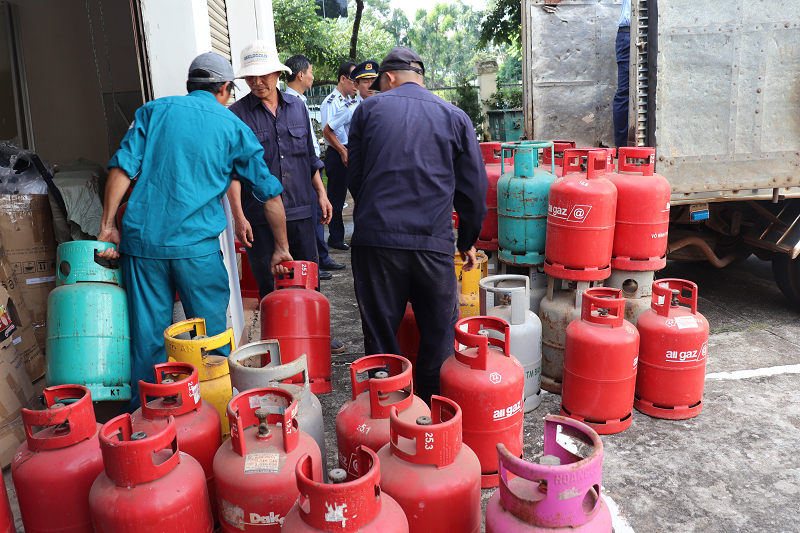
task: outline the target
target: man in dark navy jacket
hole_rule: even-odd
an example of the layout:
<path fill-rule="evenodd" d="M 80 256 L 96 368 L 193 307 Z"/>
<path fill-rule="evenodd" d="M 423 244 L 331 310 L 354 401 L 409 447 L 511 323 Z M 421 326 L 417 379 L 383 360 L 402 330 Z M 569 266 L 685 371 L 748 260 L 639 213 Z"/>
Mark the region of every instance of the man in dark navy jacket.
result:
<path fill-rule="evenodd" d="M 429 403 L 431 394 L 439 393 L 439 373 L 441 365 L 454 350 L 454 326 L 458 316 L 457 283 L 454 266 L 454 238 L 451 226 L 453 206 L 459 216 L 457 250 L 468 262 L 463 269 L 470 270 L 476 265 L 475 244 L 486 212 L 487 178 L 478 142 L 470 119 L 463 111 L 424 89 L 424 64 L 416 53 L 398 46 L 383 59 L 375 85 L 382 93 L 362 102 L 356 110 L 351 123 L 348 150 L 349 187 L 355 202 L 351 257 L 356 295 L 362 320 L 366 354 L 387 353 L 401 354 L 396 336 L 408 300 L 412 304 L 420 334 L 416 372 L 417 394 Z"/>

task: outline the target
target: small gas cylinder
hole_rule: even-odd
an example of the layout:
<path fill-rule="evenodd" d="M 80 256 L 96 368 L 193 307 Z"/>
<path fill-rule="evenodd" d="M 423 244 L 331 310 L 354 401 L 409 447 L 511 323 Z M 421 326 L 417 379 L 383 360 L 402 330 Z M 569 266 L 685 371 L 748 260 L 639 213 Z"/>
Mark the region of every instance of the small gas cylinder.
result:
<path fill-rule="evenodd" d="M 326 448 L 322 408 L 319 399 L 311 392 L 306 354 L 302 354 L 297 359 L 283 364 L 279 344 L 275 339 L 250 343 L 239 347 L 229 356 L 229 364 L 234 395 L 245 391 L 267 387 L 275 387 L 283 389 L 291 393 L 297 402 L 298 408 L 296 419 L 301 430 L 309 434 L 318 444 L 322 457 L 326 457 Z M 284 382 L 298 375 L 302 375 L 302 385 Z M 327 471 L 323 470 L 323 478 L 327 477 Z"/>
<path fill-rule="evenodd" d="M 378 452 L 381 469 L 381 489 L 399 503 L 408 518 L 410 533 L 476 533 L 480 531 L 481 521 L 481 471 L 479 459 L 470 448 L 462 443 L 462 411 L 454 401 L 435 395 L 431 397 L 431 417 L 420 417 L 413 423 L 403 422 L 394 407 L 390 415 L 391 441 Z"/>
<path fill-rule="evenodd" d="M 625 301 L 619 289 L 597 287 L 585 290 L 583 297 L 581 319 L 573 322 L 567 327 L 565 351 L 561 414 L 583 422 L 602 434 L 620 433 L 631 425 L 639 346 L 639 334 L 634 326 L 624 319 Z"/>
<path fill-rule="evenodd" d="M 653 417 L 674 420 L 691 418 L 701 413 L 703 406 L 702 399 L 704 384 L 709 332 L 709 325 L 704 316 L 697 312 L 697 285 L 689 281 L 677 279 L 661 279 L 653 283 L 652 309 L 640 314 L 638 327 L 640 335 L 639 368 L 637 375 L 634 407 L 641 412 Z M 685 308 L 681 303 L 690 305 Z"/>
<path fill-rule="evenodd" d="M 420 340 L 420 335 L 411 303 L 408 302 L 403 318 L 397 332 L 396 336 L 400 349 L 400 354 L 409 361 L 412 367 L 412 380 L 415 384 L 415 374 L 416 362 Z"/>
<path fill-rule="evenodd" d="M 630 271 L 651 271 L 663 268 L 666 264 L 666 255 L 670 208 L 671 186 L 667 179 L 654 173 L 655 159 L 655 149 L 646 147 L 623 147 L 619 149 L 618 172 L 606 174 L 606 178 L 616 186 L 618 193 L 616 212 L 616 227 L 614 231 L 613 251 L 611 263 L 612 268 Z"/>
<path fill-rule="evenodd" d="M 419 416 L 430 416 L 430 410 L 423 400 L 413 394 L 412 369 L 409 361 L 399 355 L 368 355 L 355 361 L 350 366 L 352 398 L 344 403 L 337 413 L 336 422 L 336 432 L 339 467 L 347 472 L 347 480 L 354 480 L 359 474 L 357 447 L 363 445 L 373 450 L 379 450 L 390 441 L 390 425 L 389 416 L 392 407 L 396 407 L 402 420 L 413 424 Z"/>
<path fill-rule="evenodd" d="M 288 533 L 343 532 L 374 533 L 409 533 L 409 526 L 404 511 L 392 497 L 382 491 L 379 459 L 374 451 L 365 446 L 359 446 L 356 451 L 358 455 L 355 462 L 359 465 L 357 478 L 348 482 L 342 469 L 334 469 L 329 474 L 332 484 L 322 484 L 317 460 L 307 455 L 301 458 L 296 467 L 296 482 L 301 495 L 287 515 L 281 532 Z"/>
<path fill-rule="evenodd" d="M 607 170 L 607 152 L 603 150 L 569 149 L 564 152 L 564 174 L 550 186 L 547 224 L 545 272 L 550 276 L 565 279 L 584 281 L 602 280 L 610 276 L 610 264 L 613 242 L 617 192 L 613 183 L 603 177 Z M 580 171 L 582 156 L 587 156 L 587 170 L 585 174 Z"/>
<path fill-rule="evenodd" d="M 139 388 L 141 407 L 132 414 L 133 431 L 152 435 L 161 431 L 167 426 L 170 416 L 174 419 L 180 450 L 196 459 L 204 470 L 215 525 L 219 523 L 218 510 L 213 470 L 213 462 L 217 449 L 222 445 L 220 417 L 216 409 L 206 400 L 201 398 L 198 370 L 192 364 L 175 362 L 154 365 L 155 383 L 138 382 Z"/>
<path fill-rule="evenodd" d="M 47 385 L 82 384 L 90 390 L 94 401 L 131 400 L 130 331 L 126 290 L 122 286 L 122 278 L 117 259 L 109 260 L 99 257 L 98 253 L 116 246 L 98 241 L 72 241 L 58 245 L 56 287 L 48 296 L 47 309 L 46 369 L 45 374 Z"/>
<path fill-rule="evenodd" d="M 0 475 L 0 490 L 2 490 L 3 494 L 0 498 L 0 533 L 16 533 L 14 517 L 9 504 L 8 495 L 4 479 Z M 91 529 L 86 531 L 92 531 Z"/>
<path fill-rule="evenodd" d="M 228 407 L 232 438 L 221 446 L 214 459 L 214 471 L 221 517 L 221 531 L 229 533 L 246 532 L 279 532 L 286 515 L 298 497 L 295 469 L 299 459 L 307 454 L 313 457 L 316 479 L 321 479 L 321 457 L 318 445 L 308 434 L 299 429 L 296 418 L 298 404 L 291 393 L 279 388 L 261 388 L 240 393 L 231 400 Z"/>
<path fill-rule="evenodd" d="M 511 157 L 501 160 L 501 143 L 497 142 L 480 142 L 480 147 L 488 180 L 487 197 L 486 201 L 487 211 L 478 240 L 475 244 L 476 249 L 488 251 L 498 251 L 497 187 L 497 183 L 503 172 L 503 167 L 513 172 L 513 152 Z"/>
<path fill-rule="evenodd" d="M 100 431 L 100 441 L 105 471 L 98 476 L 93 485 L 89 497 L 89 504 L 96 533 L 212 533 L 214 529 L 204 472 L 197 460 L 178 450 L 176 427 L 172 416 L 162 431 L 151 435 L 132 431 L 131 415 L 123 414 L 107 422 Z"/>
<path fill-rule="evenodd" d="M 573 141 L 565 141 L 553 140 L 553 151 L 544 150 L 541 164 L 546 167 L 549 165 L 554 164 L 555 168 L 554 172 L 557 177 L 561 177 L 563 173 L 563 161 L 564 151 L 568 149 L 572 149 L 576 148 L 576 143 Z"/>
<path fill-rule="evenodd" d="M 168 360 L 192 364 L 198 371 L 200 383 L 200 396 L 214 407 L 220 415 L 222 437 L 224 441 L 231 435 L 227 415 L 227 405 L 232 396 L 230 376 L 227 356 L 208 353 L 225 347 L 231 352 L 236 348 L 232 328 L 214 337 L 207 337 L 205 318 L 194 318 L 171 325 L 163 333 Z M 180 339 L 180 334 L 193 331 L 197 334 L 193 339 Z"/>
<path fill-rule="evenodd" d="M 530 412 L 541 404 L 541 391 L 542 327 L 539 317 L 529 310 L 530 293 L 530 280 L 527 276 L 509 274 L 488 277 L 480 281 L 481 293 L 481 315 L 499 318 L 510 324 L 509 352 L 521 363 L 525 375 L 523 412 Z"/>
<path fill-rule="evenodd" d="M 460 319 L 455 325 L 455 353 L 442 364 L 440 375 L 440 385 L 441 395 L 456 402 L 463 411 L 463 442 L 473 450 L 480 460 L 482 476 L 481 488 L 497 487 L 498 481 L 495 445 L 502 442 L 516 455 L 522 455 L 524 374 L 521 363 L 510 354 L 510 325 L 502 319 L 484 316 Z M 503 339 L 492 337 L 493 332 L 501 334 Z"/>
<path fill-rule="evenodd" d="M 597 433 L 585 424 L 561 416 L 549 415 L 545 416 L 544 431 L 544 454 L 538 464 L 527 462 L 511 453 L 501 444 L 496 447 L 500 471 L 500 486 L 490 499 L 487 506 L 485 524 L 487 533 L 544 533 L 548 532 L 593 533 L 613 533 L 611 512 L 601 494 L 603 451 L 603 444 Z M 587 457 L 582 458 L 560 444 L 556 438 L 560 436 L 568 442 L 575 441 L 594 449 Z"/>
<path fill-rule="evenodd" d="M 330 303 L 323 294 L 315 290 L 318 285 L 318 267 L 316 263 L 307 261 L 290 261 L 281 264 L 290 270 L 290 274 L 275 276 L 275 290 L 263 298 L 260 304 L 261 328 L 261 340 L 276 339 L 280 344 L 282 361 L 287 363 L 296 359 L 302 354 L 306 354 L 311 382 L 311 391 L 316 394 L 323 394 L 332 392 L 331 376 L 330 327 Z M 295 383 L 301 384 L 300 378 L 295 378 Z"/>
<path fill-rule="evenodd" d="M 40 411 L 23 409 L 21 413 L 27 441 L 20 445 L 11 465 L 12 478 L 17 494 L 22 521 L 26 532 L 35 533 L 67 532 L 74 533 L 90 533 L 94 532 L 89 506 L 89 493 L 94 481 L 103 470 L 103 460 L 98 438 L 101 425 L 96 423 L 91 394 L 88 388 L 75 385 L 61 385 L 44 388 L 44 397 L 48 408 Z M 43 428 L 34 434 L 33 427 Z"/>
<path fill-rule="evenodd" d="M 504 263 L 520 266 L 533 266 L 543 263 L 544 259 L 548 194 L 551 185 L 556 178 L 553 164 L 543 168 L 539 164 L 539 152 L 553 150 L 553 142 L 529 141 L 521 141 L 502 145 L 504 153 L 508 150 L 513 153 L 515 163 L 513 170 L 505 171 L 497 184 L 498 203 L 499 259 Z"/>
<path fill-rule="evenodd" d="M 654 271 L 632 271 L 618 270 L 612 267 L 610 276 L 605 281 L 603 286 L 621 289 L 626 302 L 625 309 L 625 319 L 635 326 L 637 326 L 638 317 L 651 306 L 652 287 L 654 276 Z"/>
<path fill-rule="evenodd" d="M 467 261 L 461 258 L 460 254 L 456 253 L 454 258 L 455 270 L 457 281 L 457 291 L 459 299 L 459 310 L 461 318 L 462 317 L 479 315 L 479 281 L 488 275 L 488 258 L 486 254 L 482 252 L 477 252 L 477 265 L 471 271 L 464 271 L 463 268 Z"/>

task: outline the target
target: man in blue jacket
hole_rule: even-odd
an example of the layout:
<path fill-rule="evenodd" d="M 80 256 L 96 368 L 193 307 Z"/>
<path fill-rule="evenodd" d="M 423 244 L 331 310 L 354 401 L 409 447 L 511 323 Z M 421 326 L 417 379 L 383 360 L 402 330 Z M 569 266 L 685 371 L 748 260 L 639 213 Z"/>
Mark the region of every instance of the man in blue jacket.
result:
<path fill-rule="evenodd" d="M 348 150 L 349 187 L 355 202 L 351 256 L 356 296 L 361 314 L 366 354 L 388 353 L 401 354 L 396 335 L 408 301 L 412 304 L 420 334 L 416 372 L 417 394 L 426 401 L 439 391 L 439 373 L 441 365 L 454 350 L 454 326 L 458 316 L 457 283 L 454 264 L 454 238 L 451 225 L 453 206 L 460 218 L 456 247 L 462 258 L 469 258 L 464 270 L 471 270 L 476 264 L 475 244 L 486 213 L 487 178 L 477 138 L 469 117 L 462 111 L 423 88 L 424 64 L 417 54 L 407 48 L 397 47 L 383 59 L 373 88 L 382 92 L 361 102 L 354 113 L 350 127 Z"/>
<path fill-rule="evenodd" d="M 97 240 L 119 244 L 119 253 L 111 249 L 99 255 L 108 259 L 120 258 L 124 285 L 127 291 L 131 332 L 132 386 L 133 398 L 122 409 L 131 412 L 139 407 L 138 380 L 152 381 L 153 365 L 166 360 L 163 332 L 172 323 L 174 296 L 178 291 L 188 317 L 204 317 L 209 337 L 226 331 L 229 284 L 218 237 L 228 224 L 221 201 L 232 182 L 234 171 L 250 197 L 258 203 L 272 226 L 276 244 L 270 266 L 275 274 L 287 272 L 279 263 L 291 260 L 286 233 L 284 208 L 280 196 L 283 188 L 264 163 L 262 147 L 251 130 L 223 106 L 230 99 L 233 71 L 229 62 L 217 54 L 207 53 L 196 57 L 190 67 L 186 95 L 161 98 L 148 103 L 136 111 L 135 120 L 108 166 L 110 170 L 106 188 L 101 232 Z M 122 220 L 122 238 L 114 220 L 121 201 L 130 186 L 132 177 L 137 179 Z"/>

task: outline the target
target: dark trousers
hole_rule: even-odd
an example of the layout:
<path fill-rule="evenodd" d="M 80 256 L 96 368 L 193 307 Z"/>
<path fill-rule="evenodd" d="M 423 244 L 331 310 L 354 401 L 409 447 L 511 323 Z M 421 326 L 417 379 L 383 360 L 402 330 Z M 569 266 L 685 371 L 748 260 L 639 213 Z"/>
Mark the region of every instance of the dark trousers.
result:
<path fill-rule="evenodd" d="M 628 123 L 629 101 L 629 77 L 630 55 L 630 32 L 618 32 L 616 39 L 616 54 L 618 69 L 618 85 L 613 104 L 614 137 L 616 146 L 619 147 L 628 145 Z"/>
<path fill-rule="evenodd" d="M 329 251 L 325 239 L 325 233 L 324 226 L 320 221 L 322 217 L 322 211 L 318 204 L 316 206 L 316 219 L 314 220 L 315 234 L 315 238 L 318 255 L 319 264 L 322 269 L 333 262 L 329 255 Z"/>
<path fill-rule="evenodd" d="M 458 317 L 457 281 L 455 276 L 453 256 L 436 252 L 405 250 L 367 246 L 352 246 L 351 253 L 355 292 L 361 316 L 366 355 L 379 354 L 401 354 L 396 335 L 409 300 L 412 305 L 420 335 L 416 372 L 417 395 L 429 403 L 431 394 L 439 394 L 439 375 L 442 364 L 454 351 L 454 327 Z"/>
<path fill-rule="evenodd" d="M 259 298 L 262 299 L 274 290 L 274 277 L 271 272 L 271 259 L 274 253 L 274 237 L 269 224 L 252 225 L 253 237 L 252 248 L 247 250 L 247 258 L 259 288 Z M 318 259 L 313 217 L 308 217 L 303 219 L 288 221 L 286 223 L 290 254 L 294 260 L 311 261 L 318 264 Z"/>
<path fill-rule="evenodd" d="M 328 178 L 327 189 L 327 194 L 333 209 L 333 215 L 329 225 L 329 238 L 331 242 L 344 242 L 345 232 L 342 216 L 342 212 L 347 192 L 347 169 L 342 162 L 341 155 L 333 147 L 328 147 L 325 156 L 325 170 Z"/>

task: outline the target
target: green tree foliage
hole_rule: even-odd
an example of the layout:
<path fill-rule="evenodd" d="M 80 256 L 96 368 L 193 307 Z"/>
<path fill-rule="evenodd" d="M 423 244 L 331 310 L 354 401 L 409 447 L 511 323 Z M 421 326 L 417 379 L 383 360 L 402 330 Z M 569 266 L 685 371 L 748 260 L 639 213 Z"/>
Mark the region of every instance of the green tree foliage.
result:
<path fill-rule="evenodd" d="M 522 60 L 521 53 L 517 50 L 515 53 L 506 55 L 504 62 L 500 64 L 500 69 L 497 76 L 497 83 L 502 84 L 519 83 L 522 79 Z"/>
<path fill-rule="evenodd" d="M 482 111 L 478 92 L 475 87 L 465 84 L 458 87 L 455 92 L 457 105 L 461 109 L 469 116 L 477 135 L 481 138 L 483 131 L 483 125 L 486 118 Z"/>
<path fill-rule="evenodd" d="M 481 24 L 478 46 L 485 47 L 491 44 L 498 46 L 502 45 L 519 46 L 521 42 L 521 0 L 491 0 Z"/>

